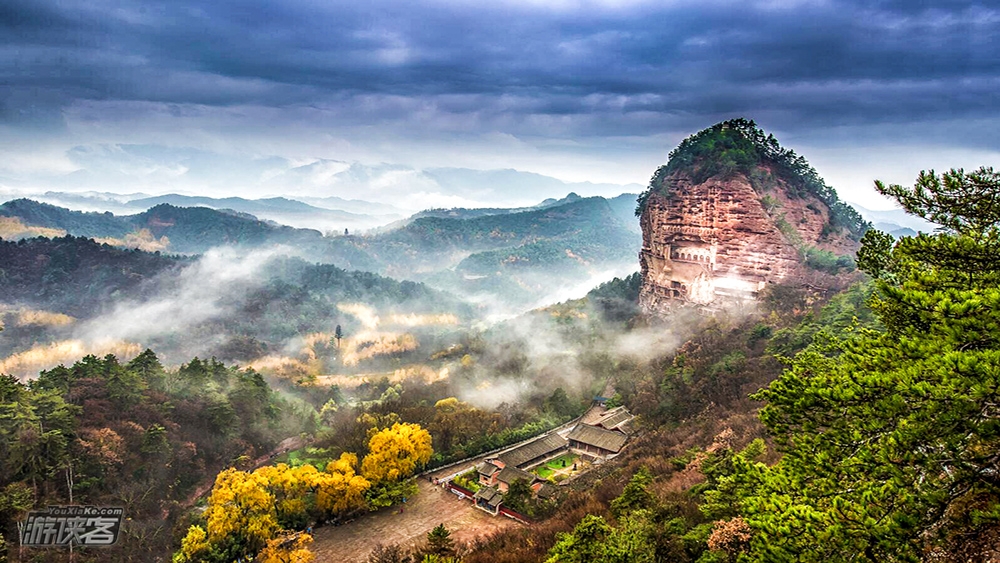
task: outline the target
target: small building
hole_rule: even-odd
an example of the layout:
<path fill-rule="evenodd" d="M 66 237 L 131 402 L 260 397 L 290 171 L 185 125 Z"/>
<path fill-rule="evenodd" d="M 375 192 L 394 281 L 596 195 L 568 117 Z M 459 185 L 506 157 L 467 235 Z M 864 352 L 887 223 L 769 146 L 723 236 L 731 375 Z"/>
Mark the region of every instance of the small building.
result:
<path fill-rule="evenodd" d="M 503 496 L 495 487 L 481 487 L 475 494 L 473 498 L 476 507 L 488 512 L 494 516 L 498 514 L 500 505 L 502 504 Z"/>
<path fill-rule="evenodd" d="M 628 424 L 634 417 L 623 405 L 606 411 L 602 416 L 594 425 L 599 426 L 607 430 L 619 430 L 627 434 L 626 428 Z"/>
<path fill-rule="evenodd" d="M 494 486 L 497 484 L 496 477 L 503 468 L 489 461 L 487 461 L 477 466 L 477 472 L 479 476 L 479 484 L 484 487 Z"/>
<path fill-rule="evenodd" d="M 623 432 L 616 430 L 608 430 L 604 428 L 580 423 L 572 430 L 567 437 L 571 449 L 593 456 L 606 459 L 619 453 L 627 440 L 627 435 Z"/>
<path fill-rule="evenodd" d="M 497 464 L 497 460 L 490 460 L 477 467 L 477 471 L 479 475 L 479 484 L 483 487 L 495 487 L 502 493 L 506 493 L 513 482 L 519 479 L 527 481 L 533 490 L 537 491 L 540 486 L 542 481 L 538 476 L 511 465 L 506 465 L 502 468 Z"/>
<path fill-rule="evenodd" d="M 540 498 L 546 500 L 550 500 L 556 497 L 558 492 L 557 487 L 549 483 L 543 483 L 539 488 L 536 494 Z"/>
<path fill-rule="evenodd" d="M 498 488 L 500 492 L 505 493 L 509 490 L 511 484 L 518 479 L 526 481 L 535 492 L 541 485 L 541 479 L 536 475 L 512 466 L 507 466 L 499 472 L 496 478 Z"/>

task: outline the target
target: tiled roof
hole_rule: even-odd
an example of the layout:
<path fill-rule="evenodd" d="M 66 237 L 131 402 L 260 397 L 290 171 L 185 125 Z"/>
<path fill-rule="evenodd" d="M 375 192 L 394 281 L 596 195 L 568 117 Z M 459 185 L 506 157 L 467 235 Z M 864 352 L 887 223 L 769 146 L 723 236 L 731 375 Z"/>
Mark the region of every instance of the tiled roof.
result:
<path fill-rule="evenodd" d="M 548 483 L 544 483 L 540 488 L 537 493 L 538 496 L 544 499 L 549 499 L 554 497 L 558 491 L 557 487 Z"/>
<path fill-rule="evenodd" d="M 532 441 L 510 451 L 503 453 L 499 457 L 506 465 L 511 466 L 519 467 L 530 461 L 552 453 L 567 446 L 567 441 L 555 433 L 553 433 Z"/>
<path fill-rule="evenodd" d="M 578 424 L 570 433 L 567 437 L 571 441 L 575 441 L 616 453 L 620 451 L 624 444 L 627 438 L 623 433 L 585 424 Z"/>
<path fill-rule="evenodd" d="M 537 476 L 512 466 L 506 466 L 500 473 L 497 480 L 509 485 L 518 479 L 525 479 L 529 484 L 533 483 Z"/>
<path fill-rule="evenodd" d="M 618 427 L 632 419 L 634 417 L 623 407 L 619 407 L 618 409 L 608 412 L 606 416 L 597 422 L 598 425 L 610 430 Z"/>
<path fill-rule="evenodd" d="M 480 500 L 486 502 L 488 506 L 495 509 L 503 500 L 503 496 L 495 487 L 483 487 L 474 495 L 474 499 L 478 502 Z"/>
<path fill-rule="evenodd" d="M 478 473 L 483 475 L 490 476 L 494 475 L 497 471 L 501 471 L 497 466 L 488 462 L 479 465 L 477 468 Z"/>

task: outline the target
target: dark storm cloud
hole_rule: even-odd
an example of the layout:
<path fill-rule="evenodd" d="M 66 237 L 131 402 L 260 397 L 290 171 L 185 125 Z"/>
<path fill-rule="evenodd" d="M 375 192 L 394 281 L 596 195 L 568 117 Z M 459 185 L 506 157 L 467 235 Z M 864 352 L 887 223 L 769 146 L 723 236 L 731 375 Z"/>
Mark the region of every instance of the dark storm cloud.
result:
<path fill-rule="evenodd" d="M 706 119 L 737 114 L 764 115 L 777 127 L 824 127 L 865 123 L 995 117 L 1000 76 L 1000 12 L 986 3 L 897 1 L 893 2 L 808 1 L 605 3 L 438 2 L 196 1 L 167 2 L 7 0 L 0 8 L 0 120 L 40 122 L 73 102 L 148 102 L 213 106 L 316 107 L 346 124 L 389 121 L 424 112 L 446 125 L 448 115 L 471 116 L 480 127 L 523 135 L 641 135 L 706 124 Z"/>

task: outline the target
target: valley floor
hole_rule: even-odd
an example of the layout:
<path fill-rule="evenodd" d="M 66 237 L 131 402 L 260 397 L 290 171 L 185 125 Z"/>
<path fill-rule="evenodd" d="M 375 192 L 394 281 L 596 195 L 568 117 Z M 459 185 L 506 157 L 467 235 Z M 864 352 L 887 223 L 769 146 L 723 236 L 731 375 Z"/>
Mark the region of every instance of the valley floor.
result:
<path fill-rule="evenodd" d="M 336 562 L 364 562 L 376 543 L 399 544 L 407 549 L 421 546 L 425 541 L 427 533 L 439 524 L 444 524 L 451 532 L 456 544 L 466 543 L 504 528 L 522 525 L 506 517 L 495 517 L 475 508 L 470 501 L 461 499 L 439 486 L 435 486 L 424 478 L 418 480 L 419 494 L 401 507 L 394 507 L 364 516 L 348 524 L 337 526 L 327 526 L 313 530 L 314 543 L 309 547 L 316 556 L 315 563 Z"/>

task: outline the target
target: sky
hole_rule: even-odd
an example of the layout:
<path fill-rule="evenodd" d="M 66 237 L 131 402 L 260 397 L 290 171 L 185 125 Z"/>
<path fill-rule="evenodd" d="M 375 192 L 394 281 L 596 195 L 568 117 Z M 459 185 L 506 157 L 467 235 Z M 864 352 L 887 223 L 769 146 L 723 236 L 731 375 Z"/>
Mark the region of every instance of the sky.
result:
<path fill-rule="evenodd" d="M 344 2 L 325 0 L 143 0 L 4 0 L 0 5 L 0 189 L 180 192 L 204 195 L 272 195 L 295 188 L 267 180 L 304 166 L 343 171 L 350 163 L 394 165 L 396 189 L 381 196 L 420 192 L 420 201 L 471 203 L 437 185 L 408 186 L 416 171 L 445 167 L 524 170 L 573 182 L 643 185 L 681 139 L 726 118 L 749 117 L 808 159 L 842 198 L 874 208 L 890 207 L 871 188 L 874 178 L 910 185 L 921 169 L 974 168 L 996 162 L 1000 149 L 1000 11 L 998 2 L 782 0 L 713 1 L 431 0 Z M 330 174 L 310 179 L 309 195 L 378 198 L 379 190 L 325 183 Z M 604 185 L 592 189 L 610 196 L 616 187 Z"/>

